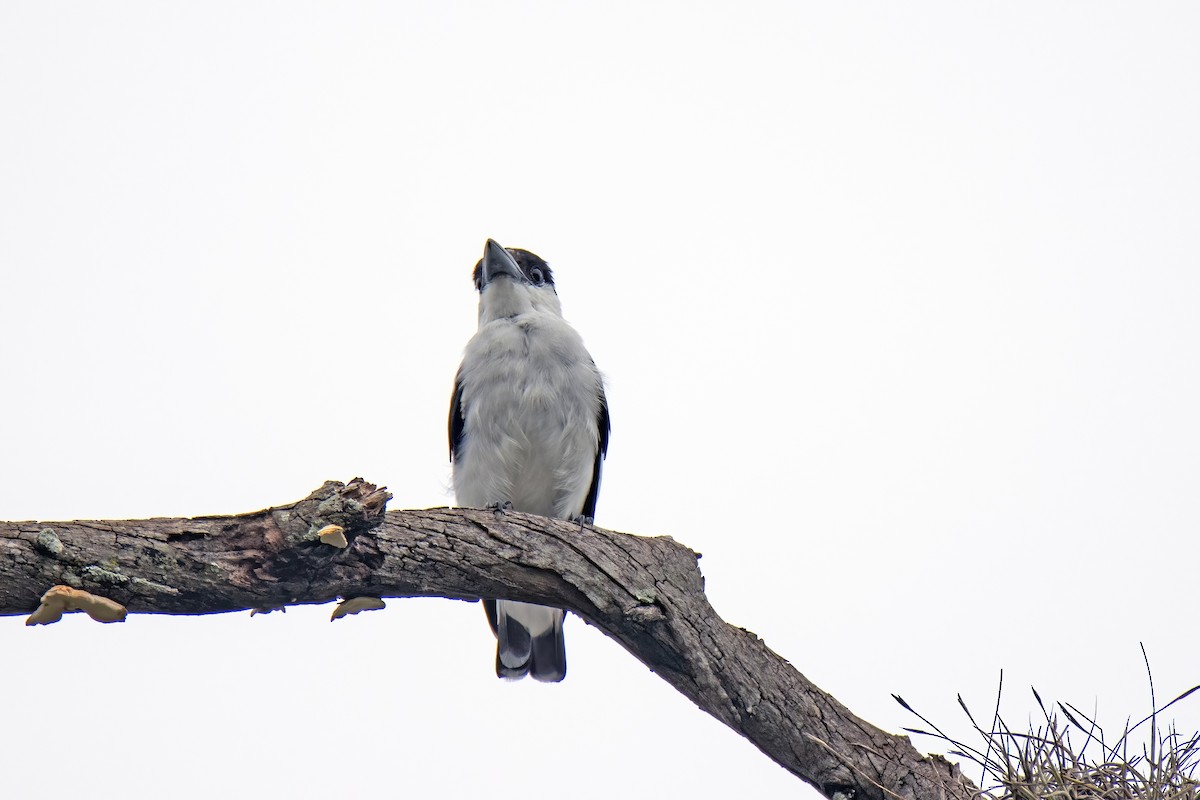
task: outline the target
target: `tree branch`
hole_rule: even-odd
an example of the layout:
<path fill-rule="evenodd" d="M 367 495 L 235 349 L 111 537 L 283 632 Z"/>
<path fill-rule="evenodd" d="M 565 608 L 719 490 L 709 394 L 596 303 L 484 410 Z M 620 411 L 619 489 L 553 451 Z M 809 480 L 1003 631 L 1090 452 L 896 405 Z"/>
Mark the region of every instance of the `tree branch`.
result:
<path fill-rule="evenodd" d="M 49 587 L 62 584 L 115 600 L 134 613 L 203 614 L 304 603 L 324 603 L 339 597 L 501 597 L 567 607 L 609 636 L 701 708 L 750 740 L 769 757 L 831 798 L 838 794 L 858 799 L 970 800 L 978 790 L 945 758 L 921 755 L 907 740 L 870 726 L 808 680 L 751 632 L 724 623 L 708 604 L 696 554 L 668 537 L 638 537 L 525 514 L 462 509 L 383 512 L 389 494 L 357 478 L 348 485 L 330 481 L 299 503 L 231 517 L 50 523 L 0 522 L 0 615 L 29 614 Z M 343 528 L 349 545 L 343 549 L 322 542 L 317 534 L 330 524 Z"/>

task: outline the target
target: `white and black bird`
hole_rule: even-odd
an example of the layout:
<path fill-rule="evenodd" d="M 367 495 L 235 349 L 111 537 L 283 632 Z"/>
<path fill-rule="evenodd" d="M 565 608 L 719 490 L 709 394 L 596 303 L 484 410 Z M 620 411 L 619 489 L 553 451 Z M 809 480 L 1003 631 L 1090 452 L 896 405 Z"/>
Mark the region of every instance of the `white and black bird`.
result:
<path fill-rule="evenodd" d="M 611 427 L 601 376 L 579 335 L 563 318 L 550 266 L 536 254 L 520 249 L 505 249 L 490 238 L 473 274 L 479 296 L 478 331 L 468 343 L 456 377 L 449 417 L 449 436 L 454 488 L 458 506 L 516 510 L 565 520 L 592 521 Z M 484 599 L 485 611 L 498 640 L 496 670 L 502 678 L 520 678 L 528 674 L 540 681 L 562 681 L 566 671 L 562 609 L 502 599 Z"/>

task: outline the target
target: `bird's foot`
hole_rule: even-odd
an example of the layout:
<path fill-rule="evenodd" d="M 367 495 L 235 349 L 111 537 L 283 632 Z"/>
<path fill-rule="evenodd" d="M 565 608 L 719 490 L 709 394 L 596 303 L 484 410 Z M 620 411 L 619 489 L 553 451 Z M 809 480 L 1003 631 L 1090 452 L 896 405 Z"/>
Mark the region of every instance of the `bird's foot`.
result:
<path fill-rule="evenodd" d="M 594 524 L 594 517 L 581 514 L 571 518 L 572 522 L 579 524 L 581 532 L 585 526 L 589 526 Z"/>
<path fill-rule="evenodd" d="M 494 512 L 497 517 L 501 516 L 512 509 L 513 505 L 511 501 L 502 501 L 504 502 L 490 503 L 485 507 L 486 509 Z"/>

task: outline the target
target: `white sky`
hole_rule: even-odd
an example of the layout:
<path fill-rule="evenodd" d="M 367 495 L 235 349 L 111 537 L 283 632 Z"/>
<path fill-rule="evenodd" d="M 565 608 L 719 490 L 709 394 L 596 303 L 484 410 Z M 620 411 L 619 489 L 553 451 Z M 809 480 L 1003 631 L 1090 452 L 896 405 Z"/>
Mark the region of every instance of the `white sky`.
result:
<path fill-rule="evenodd" d="M 1200 7 L 1193 3 L 79 3 L 0 4 L 0 488 L 0 519 L 118 518 L 243 512 L 300 498 L 325 480 L 361 476 L 392 488 L 395 508 L 448 504 L 445 417 L 453 373 L 476 321 L 469 273 L 487 237 L 537 252 L 554 265 L 564 306 L 608 378 L 614 428 L 597 523 L 623 531 L 672 535 L 701 552 L 712 603 L 728 621 L 749 628 L 862 717 L 891 731 L 912 723 L 888 693 L 894 691 L 963 736 L 955 692 L 983 712 L 1003 667 L 1014 725 L 1035 710 L 1027 688 L 1092 709 L 1113 727 L 1149 709 L 1138 641 L 1150 651 L 1161 701 L 1200 681 L 1194 589 L 1200 553 L 1200 271 Z M 106 627 L 75 616 L 46 629 L 0 618 L 0 678 L 6 688 L 0 742 L 6 797 L 469 797 L 548 796 L 595 798 L 814 796 L 579 619 L 569 622 L 570 675 L 564 685 L 502 684 L 492 677 L 493 640 L 477 605 L 420 599 L 329 625 L 327 606 L 262 617 L 146 618 Z M 1185 730 L 1200 728 L 1195 700 L 1176 715 Z"/>

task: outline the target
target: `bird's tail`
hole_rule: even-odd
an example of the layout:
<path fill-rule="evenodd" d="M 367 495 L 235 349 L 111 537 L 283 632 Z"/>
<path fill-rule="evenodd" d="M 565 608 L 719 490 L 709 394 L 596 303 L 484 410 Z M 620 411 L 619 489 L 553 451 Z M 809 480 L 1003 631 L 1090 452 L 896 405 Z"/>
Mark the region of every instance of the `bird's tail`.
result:
<path fill-rule="evenodd" d="M 562 609 L 515 601 L 484 599 L 484 605 L 489 621 L 497 637 L 496 673 L 501 678 L 519 679 L 528 674 L 537 680 L 545 682 L 562 681 L 566 673 L 566 663 L 563 624 L 565 613 Z"/>

